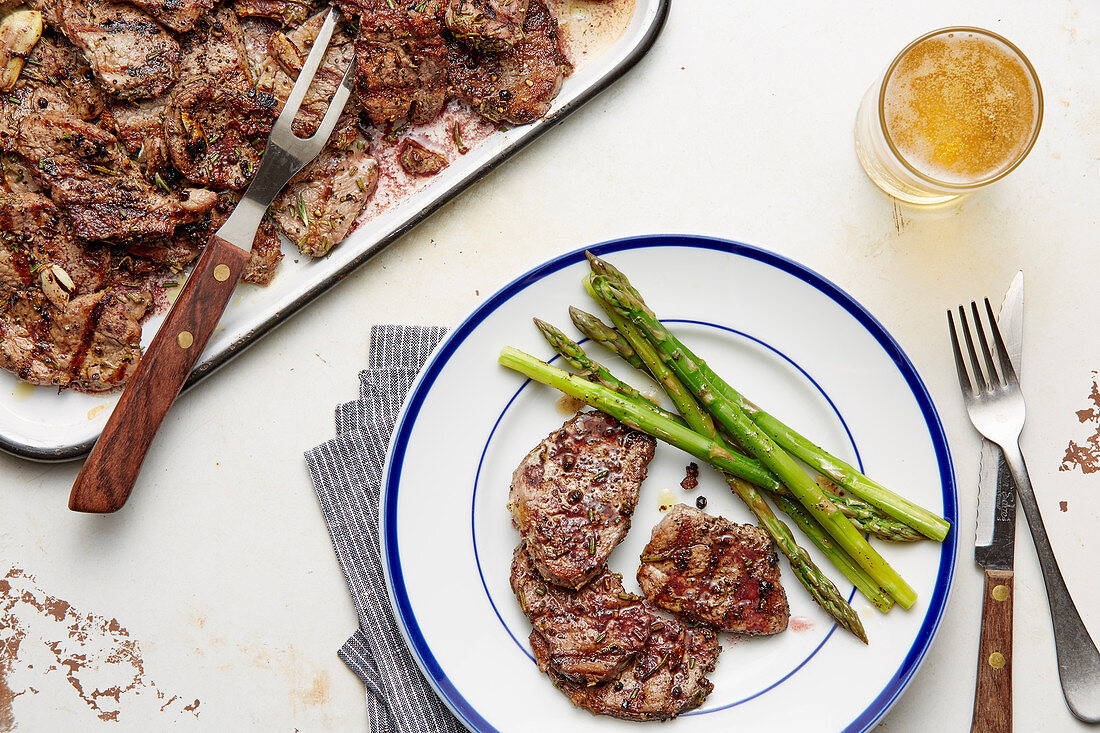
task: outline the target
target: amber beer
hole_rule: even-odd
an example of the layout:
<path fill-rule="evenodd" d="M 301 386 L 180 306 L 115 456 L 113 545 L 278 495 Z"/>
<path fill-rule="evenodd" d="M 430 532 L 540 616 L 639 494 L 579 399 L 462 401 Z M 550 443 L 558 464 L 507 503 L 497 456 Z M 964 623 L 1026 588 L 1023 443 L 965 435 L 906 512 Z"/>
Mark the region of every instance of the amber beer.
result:
<path fill-rule="evenodd" d="M 915 203 L 941 203 L 989 184 L 1005 176 L 1023 160 L 1035 142 L 1042 120 L 1042 93 L 1034 68 L 1019 49 L 1001 36 L 982 29 L 958 27 L 935 31 L 915 40 L 900 53 L 881 78 L 864 96 L 856 121 L 856 151 L 866 172 L 879 187 L 896 198 Z"/>

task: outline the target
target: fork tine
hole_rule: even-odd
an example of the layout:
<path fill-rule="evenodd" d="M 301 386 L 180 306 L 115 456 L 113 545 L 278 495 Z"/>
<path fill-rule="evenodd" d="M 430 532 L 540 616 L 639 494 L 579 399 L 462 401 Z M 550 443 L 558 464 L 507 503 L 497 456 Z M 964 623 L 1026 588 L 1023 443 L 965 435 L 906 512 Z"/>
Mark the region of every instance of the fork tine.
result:
<path fill-rule="evenodd" d="M 274 126 L 275 130 L 282 127 L 286 132 L 290 132 L 292 123 L 298 112 L 305 95 L 328 48 L 334 30 L 338 13 L 337 8 L 331 7 L 322 25 L 307 57 L 302 65 L 294 85 Z"/>
<path fill-rule="evenodd" d="M 961 350 L 960 343 L 952 312 L 949 308 L 947 312 L 949 323 L 949 327 L 951 334 L 951 339 L 956 365 L 957 373 L 962 391 L 966 395 L 972 396 L 974 392 L 965 364 Z"/>
<path fill-rule="evenodd" d="M 983 392 L 988 390 L 990 386 L 986 379 L 976 352 L 971 331 L 964 307 L 959 305 L 959 310 L 961 323 L 964 333 L 967 347 L 974 373 L 974 379 L 979 390 Z M 980 330 L 981 325 L 980 323 L 977 325 Z"/>
<path fill-rule="evenodd" d="M 1002 370 L 1006 383 L 1010 385 L 1018 384 L 1018 378 L 1016 374 L 1000 331 L 996 319 L 992 317 L 993 309 L 987 297 L 985 303 L 986 308 L 992 327 L 992 331 Z"/>
<path fill-rule="evenodd" d="M 311 142 L 320 136 L 326 142 L 343 111 L 351 92 L 351 82 L 356 66 L 354 58 L 346 70 L 340 84 L 334 94 L 323 118 L 313 135 L 308 138 L 302 138 L 303 142 Z"/>
<path fill-rule="evenodd" d="M 985 331 L 976 302 L 972 301 L 971 306 L 978 338 L 983 356 L 984 357 L 991 383 L 995 386 L 999 386 L 1002 382 L 1003 370 L 998 372 L 991 354 Z M 990 320 L 995 323 L 995 318 Z"/>

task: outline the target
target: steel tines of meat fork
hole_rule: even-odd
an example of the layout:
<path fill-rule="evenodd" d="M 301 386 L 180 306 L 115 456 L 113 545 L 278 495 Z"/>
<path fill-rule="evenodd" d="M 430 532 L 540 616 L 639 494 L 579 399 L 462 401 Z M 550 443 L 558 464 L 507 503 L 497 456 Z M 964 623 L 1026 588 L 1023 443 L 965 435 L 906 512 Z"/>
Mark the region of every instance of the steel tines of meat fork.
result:
<path fill-rule="evenodd" d="M 1100 653 L 1085 627 L 1069 593 L 1050 544 L 1032 487 L 1019 442 L 1026 415 L 1023 393 L 1000 332 L 989 300 L 985 299 L 985 324 L 981 318 L 977 302 L 971 302 L 972 326 L 962 305 L 958 307 L 959 329 L 952 312 L 948 311 L 949 326 L 960 385 L 968 414 L 975 428 L 988 439 L 1000 446 L 1015 483 L 1019 500 L 1027 519 L 1044 578 L 1052 619 L 1060 678 L 1064 696 L 1072 713 L 1085 722 L 1100 722 Z M 958 330 L 962 331 L 969 362 L 969 368 Z"/>

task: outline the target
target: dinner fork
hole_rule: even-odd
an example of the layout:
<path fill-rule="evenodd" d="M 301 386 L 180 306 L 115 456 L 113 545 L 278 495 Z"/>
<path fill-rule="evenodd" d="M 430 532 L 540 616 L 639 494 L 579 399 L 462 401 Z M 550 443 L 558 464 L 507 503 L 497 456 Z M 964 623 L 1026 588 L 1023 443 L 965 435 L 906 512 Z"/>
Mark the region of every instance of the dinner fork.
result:
<path fill-rule="evenodd" d="M 959 305 L 958 314 L 970 364 L 969 373 L 952 312 L 948 310 L 949 327 L 959 381 L 967 411 L 974 426 L 982 435 L 1000 446 L 1015 483 L 1018 497 L 1027 519 L 1044 578 L 1052 619 L 1060 678 L 1064 696 L 1071 711 L 1077 718 L 1090 723 L 1100 722 L 1100 653 L 1085 627 L 1068 591 L 1048 538 L 1019 443 L 1026 412 L 1023 394 L 988 299 L 984 300 L 986 319 L 992 339 L 988 337 L 976 302 L 971 303 L 974 326 L 982 356 L 980 361 L 965 308 Z"/>
<path fill-rule="evenodd" d="M 291 126 L 328 47 L 339 13 L 334 7 L 328 13 L 271 132 L 255 176 L 230 216 L 210 239 L 186 283 L 128 383 L 75 482 L 69 500 L 70 510 L 99 513 L 114 512 L 124 504 L 133 488 L 142 463 L 159 426 L 187 378 L 226 307 L 250 255 L 253 240 L 267 208 L 286 184 L 322 151 L 350 95 L 354 61 L 348 67 L 315 134 L 303 139 L 293 133 Z"/>

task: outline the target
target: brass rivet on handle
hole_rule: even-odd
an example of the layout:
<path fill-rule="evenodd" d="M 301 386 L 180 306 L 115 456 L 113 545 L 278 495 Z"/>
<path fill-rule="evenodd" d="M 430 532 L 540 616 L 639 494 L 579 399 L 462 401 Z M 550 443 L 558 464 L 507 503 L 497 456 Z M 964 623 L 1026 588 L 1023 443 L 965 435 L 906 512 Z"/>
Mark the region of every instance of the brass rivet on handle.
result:
<path fill-rule="evenodd" d="M 1010 589 L 1005 585 L 996 585 L 992 591 L 992 597 L 997 601 L 1004 601 L 1010 596 Z"/>
<path fill-rule="evenodd" d="M 1006 660 L 1003 654 L 999 652 L 994 652 L 989 656 L 988 662 L 991 667 L 995 669 L 999 669 L 1005 666 Z"/>
<path fill-rule="evenodd" d="M 177 341 L 179 346 L 184 349 L 191 347 L 194 341 L 193 335 L 188 331 L 182 331 L 178 334 Z"/>
<path fill-rule="evenodd" d="M 230 268 L 224 264 L 218 264 L 214 270 L 214 277 L 217 281 L 222 282 L 226 281 L 230 275 Z"/>

